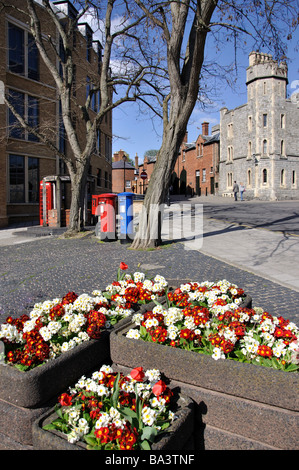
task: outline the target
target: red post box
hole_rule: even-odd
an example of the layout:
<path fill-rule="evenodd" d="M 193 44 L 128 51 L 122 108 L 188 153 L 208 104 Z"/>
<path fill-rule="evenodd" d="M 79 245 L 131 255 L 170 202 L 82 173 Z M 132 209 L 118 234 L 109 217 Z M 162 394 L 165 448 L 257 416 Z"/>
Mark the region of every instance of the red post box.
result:
<path fill-rule="evenodd" d="M 95 209 L 95 214 L 99 219 L 96 229 L 96 235 L 100 236 L 101 240 L 108 241 L 114 241 L 117 239 L 116 228 L 116 207 L 117 195 L 113 193 L 105 193 L 98 196 L 97 197 L 98 204 Z"/>

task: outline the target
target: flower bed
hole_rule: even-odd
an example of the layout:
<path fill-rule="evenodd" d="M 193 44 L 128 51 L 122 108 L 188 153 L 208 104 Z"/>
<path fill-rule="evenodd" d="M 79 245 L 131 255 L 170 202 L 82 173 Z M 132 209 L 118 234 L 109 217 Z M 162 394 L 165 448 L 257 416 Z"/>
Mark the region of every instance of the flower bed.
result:
<path fill-rule="evenodd" d="M 150 311 L 137 313 L 132 317 L 132 321 L 138 327 L 128 330 L 127 337 L 129 338 L 158 343 L 172 347 L 209 355 L 216 360 L 228 358 L 242 362 L 253 363 L 287 371 L 298 371 L 298 340 L 299 330 L 295 324 L 281 317 L 275 317 L 259 308 L 241 308 L 244 300 L 244 291 L 224 280 L 217 283 L 204 282 L 200 284 L 192 282 L 182 285 L 173 292 L 168 294 L 168 300 L 167 305 L 158 305 Z"/>
<path fill-rule="evenodd" d="M 162 379 L 159 371 L 155 369 L 145 371 L 140 367 L 135 368 L 128 374 L 113 371 L 112 366 L 102 366 L 99 371 L 94 372 L 88 379 L 84 375 L 68 393 L 64 393 L 60 396 L 58 405 L 35 422 L 33 429 L 34 448 L 40 450 L 48 449 L 99 450 L 145 450 L 161 448 L 179 449 L 193 433 L 193 421 L 191 400 L 182 396 L 177 397 Z"/>
<path fill-rule="evenodd" d="M 45 402 L 54 396 L 84 373 L 91 371 L 100 361 L 109 360 L 109 332 L 127 321 L 134 312 L 140 310 L 157 298 L 163 298 L 167 284 L 164 278 L 158 275 L 152 280 L 146 279 L 144 274 L 137 272 L 132 275 L 124 274 L 127 267 L 123 262 L 118 271 L 117 280 L 108 285 L 105 291 L 95 290 L 92 295 L 84 294 L 80 295 L 70 292 L 63 297 L 35 304 L 29 315 L 23 315 L 18 318 L 8 317 L 5 323 L 1 325 L 0 338 L 4 344 L 4 357 L 0 369 L 0 399 L 22 407 L 33 407 Z"/>

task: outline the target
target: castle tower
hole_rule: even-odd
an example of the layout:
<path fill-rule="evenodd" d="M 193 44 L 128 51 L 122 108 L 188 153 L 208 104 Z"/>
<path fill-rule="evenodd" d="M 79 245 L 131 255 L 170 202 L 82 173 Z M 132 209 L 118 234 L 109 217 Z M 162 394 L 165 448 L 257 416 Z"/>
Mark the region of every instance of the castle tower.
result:
<path fill-rule="evenodd" d="M 246 71 L 247 103 L 230 110 L 225 107 L 220 110 L 220 164 L 219 193 L 225 195 L 231 193 L 233 181 L 242 182 L 246 187 L 246 198 L 257 198 L 269 200 L 295 198 L 299 196 L 298 178 L 299 170 L 299 138 L 298 134 L 299 118 L 299 105 L 287 97 L 288 71 L 287 65 L 283 60 L 280 64 L 269 54 L 254 51 L 249 54 L 249 65 Z"/>

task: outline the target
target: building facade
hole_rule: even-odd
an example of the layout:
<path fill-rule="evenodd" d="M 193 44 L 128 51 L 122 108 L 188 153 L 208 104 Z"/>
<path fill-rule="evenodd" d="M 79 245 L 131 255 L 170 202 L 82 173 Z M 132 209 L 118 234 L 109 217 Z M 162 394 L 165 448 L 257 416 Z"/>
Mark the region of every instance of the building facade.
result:
<path fill-rule="evenodd" d="M 218 193 L 218 179 L 219 157 L 219 126 L 213 126 L 211 134 L 209 132 L 209 122 L 202 122 L 202 132 L 198 136 L 195 142 L 188 143 L 186 134 L 178 157 L 176 163 L 172 177 L 172 186 L 174 194 L 185 194 L 186 196 L 195 195 L 199 196 L 204 195 L 214 195 Z"/>
<path fill-rule="evenodd" d="M 246 76 L 247 94 L 247 103 L 232 110 L 223 107 L 220 112 L 220 154 L 219 177 L 219 195 L 230 195 L 235 180 L 239 185 L 243 183 L 246 189 L 246 199 L 278 200 L 299 198 L 298 180 L 299 166 L 299 102 L 287 97 L 286 89 L 288 81 L 288 72 L 286 63 L 278 63 L 270 55 L 253 51 L 249 56 L 249 65 Z"/>
<path fill-rule="evenodd" d="M 128 154 L 122 150 L 117 151 L 119 152 L 114 152 L 113 156 L 112 169 L 112 193 L 131 192 L 136 192 L 136 176 L 137 172 L 136 167 L 132 165 L 128 159 Z"/>
<path fill-rule="evenodd" d="M 19 222 L 39 222 L 40 182 L 46 176 L 67 174 L 65 165 L 54 152 L 34 135 L 21 127 L 11 110 L 4 104 L 3 95 L 7 96 L 15 109 L 25 121 L 52 140 L 60 151 L 72 159 L 72 154 L 61 119 L 61 108 L 58 91 L 52 77 L 38 52 L 37 47 L 29 29 L 26 8 L 21 0 L 13 0 L 1 11 L 0 22 L 0 29 L 3 33 L 0 37 L 0 81 L 2 96 L 0 107 L 0 227 Z M 74 69 L 75 76 L 72 99 L 74 103 L 84 103 L 89 89 L 99 80 L 101 67 L 101 44 L 97 41 L 93 41 L 93 32 L 86 23 L 78 25 L 74 38 L 76 54 Z M 96 148 L 91 158 L 88 178 L 87 201 L 91 206 L 91 194 L 110 191 L 112 186 L 111 150 L 112 134 L 112 113 L 106 117 L 99 130 Z M 43 34 L 47 34 L 59 52 L 59 34 L 43 7 L 37 3 L 38 16 L 43 27 Z M 59 13 L 62 24 L 78 13 L 70 1 L 52 2 L 53 10 Z M 74 106 L 73 119 L 77 134 L 84 144 L 85 134 L 84 125 Z M 67 209 L 70 204 L 70 184 L 63 183 L 62 192 L 63 208 Z M 95 116 L 99 105 L 100 95 L 95 93 L 90 110 L 91 116 Z M 53 53 L 49 43 L 49 55 Z"/>

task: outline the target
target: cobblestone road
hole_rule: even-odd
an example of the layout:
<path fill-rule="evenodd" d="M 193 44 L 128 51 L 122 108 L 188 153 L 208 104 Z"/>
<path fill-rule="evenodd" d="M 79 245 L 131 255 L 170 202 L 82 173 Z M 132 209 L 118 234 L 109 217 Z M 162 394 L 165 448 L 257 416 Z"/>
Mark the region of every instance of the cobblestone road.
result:
<path fill-rule="evenodd" d="M 61 296 L 70 291 L 74 291 L 78 294 L 91 293 L 93 289 L 103 288 L 115 278 L 120 261 L 128 263 L 130 273 L 139 270 L 145 272 L 149 275 L 160 274 L 169 279 L 188 279 L 197 281 L 226 279 L 242 287 L 253 299 L 253 305 L 262 307 L 273 314 L 283 316 L 299 324 L 299 293 L 268 280 L 194 250 L 185 250 L 182 243 L 171 243 L 159 249 L 148 251 L 133 251 L 126 245 L 122 245 L 118 242 L 101 242 L 91 233 L 84 237 L 76 239 L 67 239 L 52 237 L 27 243 L 0 247 L 0 321 L 3 322 L 8 314 L 18 317 L 21 313 L 29 312 L 34 303 Z"/>

